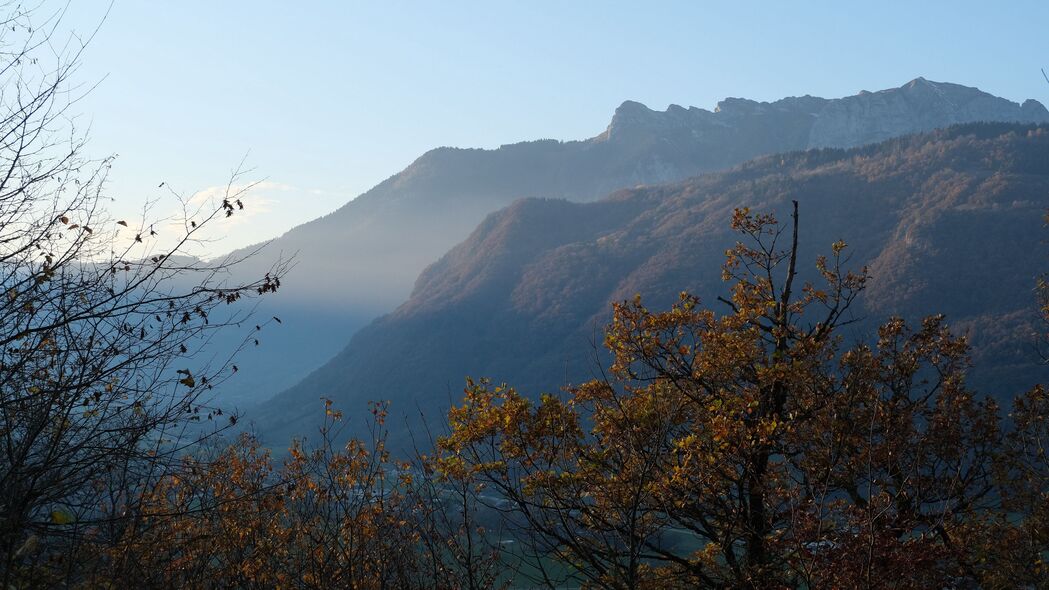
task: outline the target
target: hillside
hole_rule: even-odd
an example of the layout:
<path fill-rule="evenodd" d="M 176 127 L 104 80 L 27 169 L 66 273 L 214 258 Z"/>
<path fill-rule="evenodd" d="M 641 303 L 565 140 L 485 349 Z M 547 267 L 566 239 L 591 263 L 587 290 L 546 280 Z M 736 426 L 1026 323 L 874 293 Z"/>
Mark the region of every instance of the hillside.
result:
<path fill-rule="evenodd" d="M 294 255 L 297 261 L 280 294 L 264 303 L 259 316 L 280 316 L 287 321 L 241 359 L 241 376 L 227 384 L 227 399 L 259 401 L 290 386 L 337 352 L 361 323 L 390 311 L 406 299 L 419 272 L 468 235 L 486 215 L 524 197 L 592 201 L 620 188 L 680 180 L 697 174 L 729 168 L 761 155 L 819 147 L 850 147 L 953 124 L 977 121 L 1049 121 L 1049 112 L 1036 100 L 1017 104 L 972 88 L 919 78 L 901 87 L 836 99 L 808 97 L 788 98 L 769 103 L 733 98 L 721 101 L 713 111 L 672 105 L 665 111 L 655 111 L 631 100 L 620 105 L 605 132 L 584 141 L 545 140 L 506 145 L 494 150 L 445 148 L 432 149 L 403 170 L 331 214 L 298 227 L 269 243 L 243 269 L 245 276 L 259 274 L 276 257 Z"/>
<path fill-rule="evenodd" d="M 723 252 L 736 241 L 727 224 L 735 206 L 783 212 L 792 198 L 801 201 L 803 255 L 808 266 L 839 237 L 849 241 L 855 266 L 869 265 L 874 279 L 864 298 L 851 337 L 868 337 L 874 321 L 895 313 L 911 318 L 942 311 L 957 330 L 968 332 L 977 350 L 973 383 L 1002 398 L 1047 375 L 1034 350 L 1035 306 L 1033 280 L 1045 269 L 1043 213 L 1049 206 L 1049 127 L 983 124 L 957 127 L 849 150 L 825 149 L 760 158 L 728 172 L 695 177 L 682 182 L 623 190 L 591 204 L 528 198 L 490 216 L 465 240 L 421 274 L 407 303 L 358 332 L 342 352 L 303 381 L 262 406 L 252 417 L 271 442 L 308 432 L 319 411 L 319 396 L 332 397 L 350 416 L 363 411 L 368 400 L 392 400 L 395 430 L 403 430 L 402 415 L 411 414 L 408 424 L 417 426 L 419 412 L 438 424 L 446 406 L 459 395 L 465 375 L 488 376 L 535 394 L 590 377 L 601 366 L 595 346 L 613 303 L 640 293 L 653 307 L 669 304 L 683 288 L 695 292 L 710 306 L 725 289 L 719 278 Z"/>

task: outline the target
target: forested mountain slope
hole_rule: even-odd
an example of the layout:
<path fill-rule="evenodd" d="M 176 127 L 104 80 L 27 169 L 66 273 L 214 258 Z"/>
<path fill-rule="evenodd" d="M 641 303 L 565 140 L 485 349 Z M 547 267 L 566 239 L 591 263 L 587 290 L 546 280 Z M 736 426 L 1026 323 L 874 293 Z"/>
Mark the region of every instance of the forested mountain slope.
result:
<path fill-rule="evenodd" d="M 330 397 L 351 415 L 364 412 L 367 400 L 391 400 L 394 430 L 404 430 L 404 414 L 416 426 L 420 411 L 436 423 L 461 390 L 464 375 L 487 376 L 514 384 L 530 394 L 556 391 L 561 385 L 588 378 L 600 370 L 601 327 L 610 319 L 610 304 L 641 294 L 652 307 L 666 306 L 684 289 L 700 295 L 706 304 L 717 308 L 716 296 L 726 294 L 719 272 L 724 252 L 737 240 L 728 225 L 734 207 L 784 213 L 793 198 L 801 202 L 802 262 L 811 273 L 815 258 L 840 238 L 849 242 L 854 266 L 869 265 L 873 278 L 849 337 L 869 338 L 875 323 L 894 313 L 910 318 L 944 312 L 955 329 L 968 333 L 976 349 L 973 382 L 993 395 L 1005 397 L 1048 375 L 1036 352 L 1037 307 L 1033 290 L 1037 276 L 1047 268 L 1043 215 L 1049 206 L 1049 127 L 975 123 L 848 150 L 824 149 L 760 158 L 725 173 L 709 174 L 674 183 L 619 191 L 597 202 L 573 203 L 562 200 L 527 199 L 489 216 L 468 238 L 421 274 L 407 303 L 358 332 L 342 352 L 303 381 L 266 404 L 252 415 L 269 441 L 309 432 L 319 413 L 319 397 Z"/>
<path fill-rule="evenodd" d="M 296 263 L 279 294 L 264 303 L 258 315 L 282 317 L 285 323 L 263 339 L 263 345 L 242 355 L 242 373 L 227 384 L 229 394 L 242 400 L 260 401 L 288 387 L 336 353 L 360 324 L 395 308 L 406 299 L 419 272 L 468 235 L 486 215 L 524 197 L 590 201 L 622 188 L 680 180 L 700 173 L 725 169 L 761 155 L 819 147 L 850 147 L 953 124 L 978 121 L 1049 122 L 1049 112 L 1033 99 L 1019 104 L 968 87 L 918 78 L 900 87 L 841 98 L 791 97 L 769 103 L 736 98 L 722 100 L 713 111 L 672 105 L 665 111 L 654 111 L 634 101 L 623 102 L 602 134 L 583 141 L 544 140 L 506 145 L 494 150 L 446 148 L 431 149 L 402 171 L 330 214 L 295 228 L 270 243 L 242 267 L 245 276 L 260 274 L 274 258 L 294 256 Z"/>

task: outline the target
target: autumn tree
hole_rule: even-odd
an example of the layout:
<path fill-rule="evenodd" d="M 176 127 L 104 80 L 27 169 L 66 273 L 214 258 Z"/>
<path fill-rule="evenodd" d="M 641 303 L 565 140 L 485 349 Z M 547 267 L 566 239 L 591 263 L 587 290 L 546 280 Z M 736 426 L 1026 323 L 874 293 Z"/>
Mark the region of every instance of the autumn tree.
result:
<path fill-rule="evenodd" d="M 228 445 L 184 459 L 185 469 L 166 475 L 144 492 L 134 526 L 125 528 L 125 535 L 97 560 L 105 565 L 83 578 L 88 588 L 113 584 L 163 588 L 176 587 L 422 589 L 496 588 L 499 574 L 491 547 L 479 539 L 472 517 L 473 490 L 462 491 L 449 477 L 436 478 L 434 469 L 416 469 L 406 462 L 395 462 L 386 448 L 385 406 L 373 404 L 369 438 L 336 445 L 343 416 L 326 401 L 325 420 L 316 442 L 296 441 L 283 461 L 276 460 L 251 436 L 243 435 Z"/>
<path fill-rule="evenodd" d="M 732 291 L 719 314 L 685 293 L 671 310 L 653 313 L 637 300 L 617 305 L 604 342 L 614 357 L 609 377 L 568 389 L 566 397 L 544 396 L 536 403 L 509 388 L 471 382 L 462 406 L 451 410 L 451 434 L 441 441 L 443 469 L 471 475 L 499 492 L 509 519 L 540 568 L 551 559 L 570 566 L 589 586 L 611 588 L 707 587 L 714 588 L 881 587 L 943 587 L 944 581 L 981 578 L 977 560 L 965 541 L 976 521 L 1000 509 L 995 466 L 1005 449 L 997 406 L 965 388 L 968 344 L 948 331 L 942 317 L 930 317 L 914 330 L 895 317 L 882 326 L 874 343 L 845 347 L 839 329 L 853 320 L 850 313 L 867 280 L 866 270 L 848 271 L 845 242 L 830 245 L 831 255 L 814 261 L 818 283 L 799 280 L 798 217 L 797 203 L 786 228 L 772 216 L 738 209 L 732 223 L 745 239 L 728 251 L 723 274 Z M 555 587 L 559 581 L 544 574 L 533 581 Z"/>
<path fill-rule="evenodd" d="M 1049 587 L 1049 393 L 1042 383 L 1013 401 L 1004 439 L 1004 449 L 996 466 L 998 485 L 996 490 L 1002 501 L 1001 511 L 986 515 L 969 527 L 965 541 L 974 555 L 974 562 L 986 587 L 997 588 L 1024 587 L 1036 588 Z M 1043 321 L 1049 324 L 1049 284 L 1043 274 L 1037 282 L 1038 305 Z M 1047 340 L 1044 330 L 1039 341 L 1044 345 Z"/>
<path fill-rule="evenodd" d="M 90 585 L 225 587 L 491 588 L 517 584 L 619 588 L 915 588 L 978 585 L 989 588 L 1045 585 L 1049 486 L 1047 398 L 1040 387 L 1018 398 L 1007 421 L 994 402 L 967 389 L 968 343 L 950 333 L 942 316 L 931 316 L 913 328 L 897 317 L 884 322 L 874 339 L 847 346 L 840 332 L 867 281 L 866 271 L 850 272 L 843 241 L 814 262 L 816 283 L 800 280 L 797 205 L 786 228 L 770 215 L 738 210 L 732 223 L 745 239 L 728 251 L 723 275 L 731 290 L 716 313 L 685 293 L 671 310 L 652 312 L 637 299 L 617 305 L 605 341 L 613 356 L 608 376 L 535 401 L 487 380 L 469 381 L 464 402 L 449 413 L 450 434 L 412 461 L 396 461 L 386 449 L 385 405 L 373 405 L 371 437 L 335 446 L 342 415 L 327 403 L 318 446 L 296 443 L 282 465 L 249 436 L 212 452 L 203 446 L 139 490 L 117 537 L 102 547 L 82 581 Z"/>

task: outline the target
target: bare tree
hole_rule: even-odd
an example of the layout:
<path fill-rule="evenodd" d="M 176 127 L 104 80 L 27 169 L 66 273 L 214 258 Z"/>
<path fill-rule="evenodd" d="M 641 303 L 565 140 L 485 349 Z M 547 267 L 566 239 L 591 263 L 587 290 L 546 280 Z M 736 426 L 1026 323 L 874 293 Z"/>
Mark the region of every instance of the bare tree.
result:
<path fill-rule="evenodd" d="M 277 290 L 287 266 L 279 263 L 257 280 L 232 283 L 229 271 L 240 261 L 228 259 L 207 263 L 189 255 L 189 247 L 201 241 L 204 228 L 243 209 L 234 172 L 225 198 L 211 206 L 194 206 L 185 198 L 177 221 L 117 220 L 105 211 L 104 188 L 112 159 L 92 160 L 85 153 L 86 135 L 78 130 L 71 110 L 89 88 L 73 83 L 79 60 L 89 40 L 60 34 L 63 11 L 47 14 L 7 3 L 0 24 L 0 520 L 0 580 L 5 588 L 32 579 L 42 582 L 34 563 L 61 562 L 68 577 L 73 570 L 70 557 L 86 536 L 96 540 L 119 534 L 123 519 L 133 515 L 134 491 L 177 467 L 184 451 L 218 429 L 193 426 L 218 411 L 208 404 L 214 386 L 237 369 L 226 356 L 204 361 L 198 354 L 213 332 L 245 319 L 243 313 L 212 313 L 216 308 Z M 225 426 L 236 422 L 236 416 L 223 416 Z"/>

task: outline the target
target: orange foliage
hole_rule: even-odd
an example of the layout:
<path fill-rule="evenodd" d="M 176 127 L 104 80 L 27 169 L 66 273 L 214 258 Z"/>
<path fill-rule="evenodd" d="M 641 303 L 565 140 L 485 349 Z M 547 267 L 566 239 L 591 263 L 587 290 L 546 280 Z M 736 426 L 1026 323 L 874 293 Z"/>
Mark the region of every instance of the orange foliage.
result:
<path fill-rule="evenodd" d="M 470 382 L 464 404 L 451 412 L 452 433 L 441 441 L 443 468 L 487 482 L 508 499 L 517 521 L 537 549 L 574 566 L 575 577 L 594 587 L 841 588 L 942 588 L 965 580 L 993 585 L 994 574 L 1013 562 L 1004 549 L 995 551 L 999 563 L 988 565 L 989 540 L 1027 542 L 1026 555 L 1043 555 L 1046 541 L 1031 542 L 1021 529 L 1035 527 L 1045 513 L 1047 474 L 1030 471 L 1045 455 L 1022 460 L 1017 449 L 1043 449 L 1026 440 L 1034 429 L 1046 430 L 1045 414 L 1024 410 L 1031 401 L 1018 401 L 1018 430 L 1005 436 L 998 406 L 965 388 L 968 344 L 948 331 L 942 317 L 930 317 L 914 330 L 895 317 L 881 327 L 876 344 L 843 349 L 840 328 L 851 322 L 850 307 L 866 284 L 866 271 L 846 272 L 846 244 L 839 242 L 815 262 L 824 284 L 796 285 L 797 213 L 790 233 L 768 215 L 757 215 L 738 210 L 732 225 L 749 239 L 728 251 L 723 275 L 733 289 L 724 315 L 705 309 L 686 293 L 670 311 L 651 312 L 638 299 L 618 305 L 604 342 L 614 356 L 610 377 L 568 389 L 566 398 L 545 396 L 536 405 L 510 388 Z M 1019 477 L 1032 488 L 1010 508 L 1001 502 Z M 1047 583 L 1042 573 L 1029 576 L 1034 585 Z M 1010 470 L 1001 467 L 1009 456 L 1020 462 Z"/>
<path fill-rule="evenodd" d="M 942 316 L 929 317 L 913 328 L 897 317 L 883 323 L 874 342 L 845 347 L 841 333 L 867 280 L 866 269 L 850 273 L 845 242 L 832 243 L 830 256 L 815 259 L 821 284 L 797 284 L 797 210 L 789 233 L 772 217 L 738 210 L 732 226 L 748 239 L 728 251 L 723 277 L 732 284 L 723 314 L 705 308 L 686 292 L 669 311 L 649 311 L 639 297 L 616 305 L 604 342 L 612 356 L 609 376 L 534 400 L 489 380 L 468 381 L 463 402 L 448 413 L 449 430 L 431 458 L 420 454 L 412 465 L 394 462 L 385 446 L 385 406 L 374 405 L 372 438 L 336 448 L 332 442 L 342 415 L 326 401 L 321 443 L 315 450 L 296 442 L 280 466 L 249 436 L 212 455 L 199 453 L 110 511 L 119 533 L 84 537 L 93 567 L 81 578 L 84 586 L 291 588 L 490 588 L 511 583 L 616 588 L 827 588 L 1044 587 L 1049 585 L 1049 395 L 1040 387 L 1017 399 L 1007 421 L 995 403 L 967 389 L 968 342 L 950 333 Z M 501 540 L 491 536 L 494 513 Z"/>

